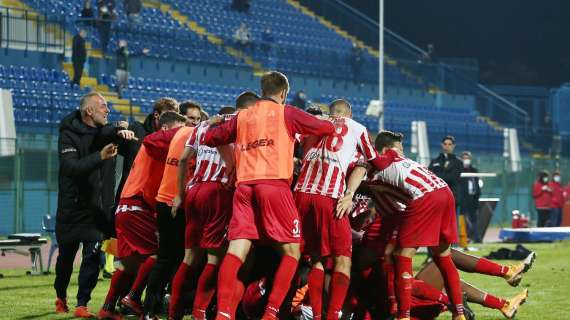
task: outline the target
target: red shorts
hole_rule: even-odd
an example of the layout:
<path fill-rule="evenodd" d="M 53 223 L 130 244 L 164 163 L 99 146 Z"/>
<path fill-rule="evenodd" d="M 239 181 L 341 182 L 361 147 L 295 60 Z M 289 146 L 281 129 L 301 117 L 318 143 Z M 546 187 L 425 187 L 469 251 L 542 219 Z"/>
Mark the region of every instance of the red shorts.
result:
<path fill-rule="evenodd" d="M 130 199 L 120 199 L 116 212 L 115 223 L 117 238 L 118 257 L 121 258 L 130 256 L 135 254 L 146 255 L 151 255 L 156 253 L 158 249 L 158 235 L 156 223 L 156 214 L 141 200 L 129 198 Z"/>
<path fill-rule="evenodd" d="M 402 218 L 402 222 L 400 226 L 398 243 L 399 247 L 406 248 L 428 246 L 436 246 L 442 243 L 453 243 L 457 242 L 456 210 L 453 196 L 449 188 L 444 188 L 426 194 L 421 198 L 411 202 Z"/>
<path fill-rule="evenodd" d="M 288 184 L 284 182 L 275 182 L 277 183 L 239 184 L 234 194 L 233 203 L 233 214 L 230 222 L 228 236 L 229 240 L 241 239 L 260 240 L 269 240 L 284 243 L 300 243 L 301 232 L 298 212 Z"/>
<path fill-rule="evenodd" d="M 189 249 L 198 246 L 205 249 L 218 248 L 227 243 L 226 235 L 229 222 L 231 218 L 232 210 L 233 191 L 225 189 L 221 183 L 215 182 L 201 182 L 194 185 L 187 190 L 185 201 L 186 226 L 185 233 L 185 248 Z"/>
<path fill-rule="evenodd" d="M 384 255 L 387 244 L 397 245 L 399 226 L 403 217 L 394 215 L 387 215 L 381 216 L 377 215 L 371 224 L 367 227 L 363 236 L 362 243 L 363 247 L 367 248 L 382 256 Z"/>
<path fill-rule="evenodd" d="M 344 256 L 351 257 L 352 251 L 352 235 L 350 223 L 348 216 L 338 220 L 334 216 L 337 200 L 326 196 L 311 194 L 300 192 L 296 192 L 294 196 L 297 207 L 301 218 L 303 238 L 305 242 L 304 251 L 311 254 L 319 253 L 321 257 L 331 256 Z"/>

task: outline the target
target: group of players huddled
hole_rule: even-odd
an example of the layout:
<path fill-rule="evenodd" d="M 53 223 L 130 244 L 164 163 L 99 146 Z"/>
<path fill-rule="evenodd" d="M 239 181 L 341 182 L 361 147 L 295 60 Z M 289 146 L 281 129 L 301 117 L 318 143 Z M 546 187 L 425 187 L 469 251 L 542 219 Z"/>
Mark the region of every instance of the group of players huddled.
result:
<path fill-rule="evenodd" d="M 454 319 L 469 319 L 474 316 L 465 303 L 472 302 L 500 311 L 506 318 L 512 318 L 529 294 L 527 289 L 508 299 L 494 296 L 460 279 L 458 270 L 504 278 L 509 285 L 517 286 L 532 264 L 534 253 L 518 265 L 506 266 L 450 248 L 457 240 L 455 200 L 447 184 L 424 166 L 406 157 L 403 152 L 403 134 L 387 131 L 380 132 L 373 141 L 365 127 L 353 120 L 350 102 L 339 98 L 329 104 L 329 115 L 312 108 L 309 113 L 285 104 L 289 86 L 286 76 L 278 72 L 267 72 L 261 79 L 261 98 L 252 92 L 244 92 L 236 99 L 236 107 L 223 107 L 216 116 L 200 121 L 200 106 L 192 103 L 197 115 L 192 121 L 176 112 L 165 112 L 159 117 L 160 130 L 145 137 L 122 191 L 115 218 L 118 254 L 121 265 L 114 274 L 103 306 L 97 315 L 101 319 L 123 319 L 116 309 L 118 302 L 145 319 L 158 319 L 159 314 L 168 312 L 168 319 L 182 319 L 185 313 L 191 312 L 193 319 L 388 319 L 431 319 L 448 310 Z M 175 268 L 163 268 L 159 275 L 166 280 L 146 287 L 149 273 L 173 245 L 170 240 L 184 237 L 185 257 Z M 430 257 L 414 276 L 412 259 L 419 247 L 429 247 Z M 156 227 L 165 211 L 175 221 L 185 221 L 185 229 L 180 224 L 161 234 Z M 179 103 L 169 97 L 155 101 L 176 111 Z M 167 311 L 163 306 L 165 289 L 170 291 Z M 144 305 L 141 297 L 146 288 Z"/>

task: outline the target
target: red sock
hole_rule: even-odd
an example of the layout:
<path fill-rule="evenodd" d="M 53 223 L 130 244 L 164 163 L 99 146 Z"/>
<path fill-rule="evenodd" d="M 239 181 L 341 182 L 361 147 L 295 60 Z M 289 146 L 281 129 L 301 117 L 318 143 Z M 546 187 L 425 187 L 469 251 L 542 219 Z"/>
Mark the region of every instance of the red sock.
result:
<path fill-rule="evenodd" d="M 459 274 L 450 256 L 444 256 L 440 257 L 434 257 L 433 259 L 440 271 L 444 280 L 446 292 L 449 298 L 452 305 L 455 310 L 452 310 L 454 315 L 459 315 L 463 314 L 463 310 L 462 293 L 460 281 Z"/>
<path fill-rule="evenodd" d="M 130 290 L 129 295 L 132 299 L 139 302 L 143 291 L 146 286 L 147 279 L 156 261 L 153 257 L 148 257 L 139 267 L 137 276 Z"/>
<path fill-rule="evenodd" d="M 126 286 L 128 286 L 130 277 L 123 270 L 117 269 L 114 273 L 112 277 L 110 286 L 104 302 L 103 309 L 110 311 L 114 310 L 117 302 L 121 298 L 119 293 L 124 291 Z"/>
<path fill-rule="evenodd" d="M 449 299 L 446 294 L 437 289 L 421 280 L 413 279 L 412 290 L 412 295 L 418 298 L 433 301 L 439 302 L 448 305 L 449 303 Z"/>
<path fill-rule="evenodd" d="M 392 263 L 387 263 L 386 261 L 382 261 L 382 266 L 386 279 L 386 285 L 387 295 L 388 301 L 390 305 L 390 313 L 395 316 L 397 312 L 397 305 L 395 289 L 395 285 L 394 264 Z"/>
<path fill-rule="evenodd" d="M 298 260 L 291 256 L 287 255 L 283 255 L 274 279 L 273 285 L 271 290 L 262 320 L 277 319 L 277 315 L 280 307 L 290 287 L 291 282 L 297 270 Z"/>
<path fill-rule="evenodd" d="M 239 304 L 242 299 L 243 296 L 245 291 L 245 285 L 243 281 L 238 276 L 237 281 L 234 288 L 233 297 L 231 304 L 231 319 L 235 319 L 235 315 Z"/>
<path fill-rule="evenodd" d="M 398 306 L 398 318 L 409 318 L 410 316 L 411 305 L 412 283 L 413 274 L 412 263 L 412 259 L 408 257 L 400 256 L 395 256 L 395 265 L 396 269 L 395 276 L 395 289 Z"/>
<path fill-rule="evenodd" d="M 218 310 L 216 319 L 221 320 L 233 319 L 232 314 L 232 308 L 235 288 L 237 281 L 238 272 L 243 263 L 238 257 L 230 253 L 227 253 L 223 260 L 218 273 L 217 296 Z"/>
<path fill-rule="evenodd" d="M 342 309 L 350 283 L 350 278 L 346 275 L 340 272 L 333 272 L 331 279 L 330 288 L 330 294 L 329 303 L 327 311 L 327 320 L 339 320 L 339 315 Z"/>
<path fill-rule="evenodd" d="M 322 313 L 322 298 L 324 282 L 325 275 L 323 270 L 316 268 L 312 268 L 308 275 L 308 289 L 310 300 L 310 304 L 312 309 L 313 317 L 316 320 L 321 319 Z"/>
<path fill-rule="evenodd" d="M 188 287 L 188 285 L 193 272 L 192 268 L 186 263 L 182 262 L 179 267 L 174 277 L 172 282 L 171 293 L 171 297 L 169 303 L 169 316 L 174 318 L 181 317 L 183 313 L 182 303 L 184 294 L 187 290 L 184 289 Z"/>
<path fill-rule="evenodd" d="M 502 277 L 509 271 L 509 267 L 501 265 L 484 258 L 480 258 L 477 263 L 475 267 L 475 272 L 482 274 L 490 275 L 495 276 Z"/>
<path fill-rule="evenodd" d="M 494 309 L 500 309 L 505 305 L 507 301 L 504 299 L 497 297 L 494 296 L 488 293 L 486 294 L 485 295 L 484 300 L 482 304 L 483 306 Z"/>
<path fill-rule="evenodd" d="M 214 294 L 216 288 L 217 280 L 217 276 L 218 266 L 213 264 L 207 264 L 204 268 L 200 276 L 197 289 L 192 311 L 195 319 L 201 320 L 205 319 L 206 315 L 206 310 Z"/>

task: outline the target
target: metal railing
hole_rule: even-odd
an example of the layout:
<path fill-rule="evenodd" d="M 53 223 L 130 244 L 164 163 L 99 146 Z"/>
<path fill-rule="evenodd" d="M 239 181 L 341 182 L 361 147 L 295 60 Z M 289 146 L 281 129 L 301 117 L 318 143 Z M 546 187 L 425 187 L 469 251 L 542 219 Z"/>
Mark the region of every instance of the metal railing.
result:
<path fill-rule="evenodd" d="M 34 12 L 17 8 L 4 7 L 0 7 L 0 47 L 46 52 L 59 53 L 63 54 L 65 51 L 65 41 L 66 35 L 64 17 L 50 17 L 49 19 Z"/>

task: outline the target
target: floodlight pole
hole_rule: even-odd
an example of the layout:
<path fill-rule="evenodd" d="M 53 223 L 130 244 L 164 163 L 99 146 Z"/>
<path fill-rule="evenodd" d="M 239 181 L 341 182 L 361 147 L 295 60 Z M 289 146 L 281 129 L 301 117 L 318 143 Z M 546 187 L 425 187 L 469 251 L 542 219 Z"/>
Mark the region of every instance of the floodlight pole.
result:
<path fill-rule="evenodd" d="M 381 114 L 380 112 L 378 127 L 380 131 L 384 130 L 384 31 L 384 0 L 379 0 L 379 80 L 379 99 L 381 107 Z"/>

